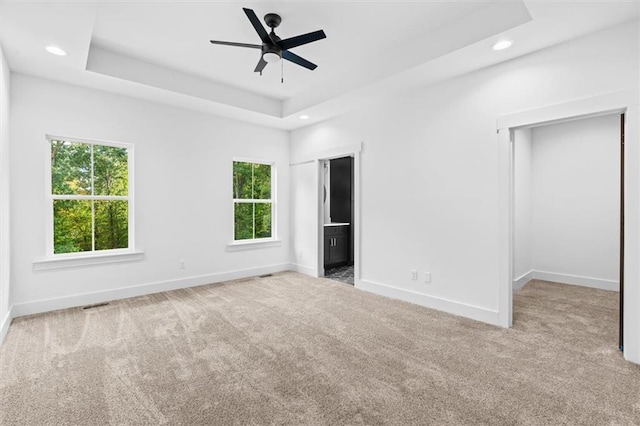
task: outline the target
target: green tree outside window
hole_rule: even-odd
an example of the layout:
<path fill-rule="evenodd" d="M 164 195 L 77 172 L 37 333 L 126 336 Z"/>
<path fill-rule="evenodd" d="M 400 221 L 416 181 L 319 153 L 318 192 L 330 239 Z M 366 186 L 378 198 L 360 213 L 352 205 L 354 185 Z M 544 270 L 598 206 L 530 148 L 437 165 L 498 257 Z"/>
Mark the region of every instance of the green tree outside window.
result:
<path fill-rule="evenodd" d="M 128 148 L 51 139 L 51 180 L 53 211 L 53 254 L 59 254 L 128 248 L 129 242 L 129 178 Z"/>
<path fill-rule="evenodd" d="M 273 207 L 271 195 L 272 189 L 272 165 L 268 164 L 233 161 L 233 190 L 234 212 L 234 240 L 266 239 L 272 237 L 272 215 Z"/>

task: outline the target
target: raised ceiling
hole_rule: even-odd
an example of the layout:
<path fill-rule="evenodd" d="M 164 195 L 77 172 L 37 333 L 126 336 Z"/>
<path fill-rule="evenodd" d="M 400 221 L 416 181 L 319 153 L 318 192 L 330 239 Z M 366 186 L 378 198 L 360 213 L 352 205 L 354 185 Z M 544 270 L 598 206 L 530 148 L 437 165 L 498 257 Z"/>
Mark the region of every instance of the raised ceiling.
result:
<path fill-rule="evenodd" d="M 0 5 L 0 41 L 13 71 L 124 94 L 284 129 L 292 129 L 313 123 L 407 90 L 512 58 L 638 17 L 638 2 L 590 2 L 484 1 L 436 2 L 432 1 L 322 2 L 143 2 L 106 1 L 98 2 L 34 2 L 4 0 Z M 258 37 L 241 8 L 252 8 L 260 18 L 271 11 L 280 14 L 284 20 L 276 32 L 283 38 L 321 29 L 328 35 L 326 39 L 293 49 L 295 53 L 319 65 L 313 72 L 287 62 L 268 65 L 262 76 L 253 72 L 260 51 L 209 44 L 210 39 L 259 44 Z M 502 37 L 515 40 L 514 48 L 494 53 L 489 47 Z M 65 57 L 54 57 L 43 49 L 48 44 L 58 45 L 70 53 Z M 303 122 L 297 117 L 303 113 L 312 117 Z"/>

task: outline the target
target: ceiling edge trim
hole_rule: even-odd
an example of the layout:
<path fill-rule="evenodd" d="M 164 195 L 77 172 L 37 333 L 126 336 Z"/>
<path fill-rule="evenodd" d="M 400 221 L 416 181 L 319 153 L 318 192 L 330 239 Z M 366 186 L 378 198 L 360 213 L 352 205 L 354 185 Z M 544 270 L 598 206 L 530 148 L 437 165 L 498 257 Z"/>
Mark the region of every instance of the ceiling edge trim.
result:
<path fill-rule="evenodd" d="M 133 82 L 160 89 L 185 95 L 228 106 L 242 109 L 276 118 L 282 118 L 282 101 L 259 95 L 240 89 L 210 81 L 206 79 L 163 67 L 123 55 L 103 48 L 92 43 L 90 47 L 86 67 L 86 71 Z"/>

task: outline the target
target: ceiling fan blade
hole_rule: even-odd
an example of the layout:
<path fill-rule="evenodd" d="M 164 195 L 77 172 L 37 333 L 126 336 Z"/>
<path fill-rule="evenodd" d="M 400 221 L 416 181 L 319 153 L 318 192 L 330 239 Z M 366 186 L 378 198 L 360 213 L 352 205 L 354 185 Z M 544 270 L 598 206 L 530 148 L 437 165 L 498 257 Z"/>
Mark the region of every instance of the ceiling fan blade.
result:
<path fill-rule="evenodd" d="M 214 44 L 231 46 L 242 47 L 260 49 L 263 47 L 261 45 L 253 44 L 242 43 L 230 42 L 222 41 L 210 40 L 210 43 Z"/>
<path fill-rule="evenodd" d="M 263 42 L 268 44 L 273 45 L 273 41 L 272 40 L 263 26 L 255 13 L 252 9 L 244 8 L 243 9 L 249 20 Z"/>
<path fill-rule="evenodd" d="M 267 63 L 261 56 L 259 61 L 255 69 L 254 68 L 254 72 L 258 72 L 262 73 L 263 70 L 267 64 Z"/>
<path fill-rule="evenodd" d="M 326 35 L 323 30 L 316 31 L 301 35 L 282 40 L 276 43 L 284 50 L 285 50 L 326 38 Z"/>
<path fill-rule="evenodd" d="M 313 70 L 317 68 L 317 65 L 312 63 L 309 61 L 293 53 L 283 49 L 282 54 L 282 58 L 299 65 L 308 69 Z"/>

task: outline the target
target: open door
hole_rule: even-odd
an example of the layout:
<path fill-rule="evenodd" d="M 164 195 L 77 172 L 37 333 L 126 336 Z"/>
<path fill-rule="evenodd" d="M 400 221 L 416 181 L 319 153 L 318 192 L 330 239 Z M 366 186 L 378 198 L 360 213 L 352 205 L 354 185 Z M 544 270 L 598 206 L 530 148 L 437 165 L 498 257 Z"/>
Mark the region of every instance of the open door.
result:
<path fill-rule="evenodd" d="M 620 254 L 619 290 L 620 301 L 619 316 L 619 348 L 622 352 L 624 349 L 624 341 L 623 337 L 624 325 L 624 229 L 624 217 L 625 199 L 624 195 L 625 191 L 625 135 L 624 131 L 625 127 L 625 114 L 621 114 L 620 119 L 620 172 Z"/>

